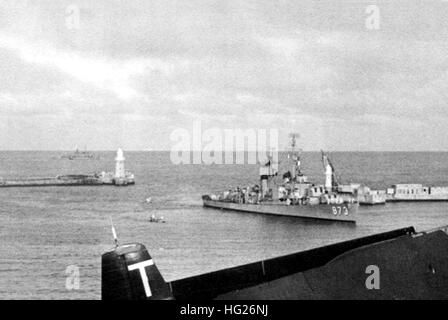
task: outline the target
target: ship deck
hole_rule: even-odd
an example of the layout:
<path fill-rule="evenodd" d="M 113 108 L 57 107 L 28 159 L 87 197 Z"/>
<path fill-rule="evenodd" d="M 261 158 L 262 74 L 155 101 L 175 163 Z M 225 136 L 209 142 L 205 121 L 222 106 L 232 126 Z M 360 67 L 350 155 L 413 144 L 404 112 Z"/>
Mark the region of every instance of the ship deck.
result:
<path fill-rule="evenodd" d="M 305 205 L 287 205 L 286 203 L 278 202 L 264 202 L 261 204 L 253 204 L 237 203 L 214 200 L 212 200 L 206 196 L 203 196 L 203 202 L 204 206 L 213 208 L 243 212 L 261 214 L 265 214 L 283 216 L 288 216 L 311 219 L 327 220 L 356 223 L 357 212 L 358 208 L 358 203 L 350 204 L 346 203 L 340 204 L 327 204 Z"/>

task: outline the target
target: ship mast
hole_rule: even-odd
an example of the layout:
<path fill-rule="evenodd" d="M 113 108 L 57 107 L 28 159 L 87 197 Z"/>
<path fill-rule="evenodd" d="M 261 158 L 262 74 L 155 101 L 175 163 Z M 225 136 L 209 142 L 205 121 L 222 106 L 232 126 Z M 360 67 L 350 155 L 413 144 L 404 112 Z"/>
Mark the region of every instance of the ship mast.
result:
<path fill-rule="evenodd" d="M 271 191 L 273 192 L 273 197 L 275 198 L 277 193 L 275 189 L 276 188 L 272 189 L 272 183 L 273 178 L 277 175 L 278 171 L 278 162 L 273 162 L 275 161 L 273 155 L 273 150 L 270 150 L 267 156 L 267 162 L 265 162 L 263 166 L 260 166 L 259 171 L 261 190 L 262 197 L 265 198 L 267 194 Z"/>
<path fill-rule="evenodd" d="M 296 148 L 297 138 L 301 136 L 297 133 L 291 133 L 289 136 L 291 140 L 290 139 L 291 152 L 288 156 L 288 158 L 292 158 L 293 162 L 292 169 L 292 180 L 295 181 L 297 177 L 302 175 L 301 170 L 301 164 L 300 157 L 298 153 L 296 153 L 295 146 Z"/>

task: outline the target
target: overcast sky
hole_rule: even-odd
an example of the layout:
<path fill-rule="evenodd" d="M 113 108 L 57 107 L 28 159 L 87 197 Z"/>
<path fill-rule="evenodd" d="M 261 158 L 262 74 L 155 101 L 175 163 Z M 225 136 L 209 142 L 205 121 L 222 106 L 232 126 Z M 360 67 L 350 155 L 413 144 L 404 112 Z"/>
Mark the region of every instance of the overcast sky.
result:
<path fill-rule="evenodd" d="M 108 150 L 122 147 L 127 150 L 171 149 L 170 133 L 181 127 L 192 131 L 193 121 L 201 120 L 203 128 L 238 129 L 255 128 L 278 129 L 286 144 L 288 132 L 300 132 L 299 146 L 307 150 L 448 150 L 448 1 L 376 1 L 380 12 L 379 30 L 367 29 L 365 19 L 372 15 L 365 9 L 372 2 L 358 1 L 223 1 L 151 1 L 97 1 L 40 1 L 0 0 L 0 150 L 70 150 L 77 146 L 94 150 Z M 76 8 L 79 8 L 79 26 L 76 19 Z"/>

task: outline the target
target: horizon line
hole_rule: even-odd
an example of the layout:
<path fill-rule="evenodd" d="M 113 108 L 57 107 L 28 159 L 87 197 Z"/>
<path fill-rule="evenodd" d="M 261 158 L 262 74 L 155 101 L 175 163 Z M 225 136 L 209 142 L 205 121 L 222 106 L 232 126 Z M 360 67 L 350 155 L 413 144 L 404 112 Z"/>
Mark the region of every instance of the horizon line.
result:
<path fill-rule="evenodd" d="M 317 150 L 301 150 L 297 152 L 321 152 L 322 150 L 325 152 L 380 152 L 411 152 L 415 153 L 434 152 L 448 152 L 448 150 L 336 150 L 321 149 Z M 50 149 L 0 149 L 0 152 L 74 152 L 74 150 Z M 121 148 L 125 152 L 191 152 L 189 153 L 203 152 L 203 150 L 181 150 L 175 151 L 163 149 L 154 149 L 150 150 L 140 149 L 129 149 Z M 115 152 L 119 149 L 111 149 L 95 150 L 91 149 L 89 150 L 78 150 L 81 152 Z M 268 150 L 256 151 L 251 151 L 221 150 L 220 152 L 242 152 L 247 153 L 268 152 Z M 278 150 L 278 152 L 292 152 L 289 150 L 281 149 L 283 150 Z"/>

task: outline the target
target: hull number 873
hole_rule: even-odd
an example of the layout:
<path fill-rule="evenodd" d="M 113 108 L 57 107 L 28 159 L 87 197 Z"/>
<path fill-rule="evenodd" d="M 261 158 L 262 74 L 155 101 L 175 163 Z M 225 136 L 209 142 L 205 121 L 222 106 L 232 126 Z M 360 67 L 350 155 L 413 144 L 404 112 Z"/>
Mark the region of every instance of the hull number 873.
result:
<path fill-rule="evenodd" d="M 332 206 L 332 211 L 334 215 L 348 215 L 348 208 L 344 206 Z"/>

